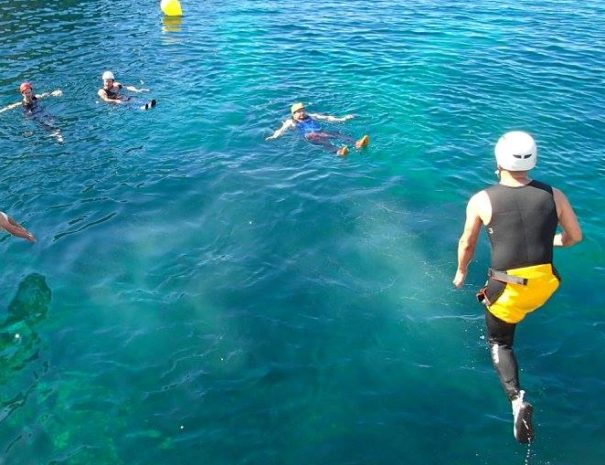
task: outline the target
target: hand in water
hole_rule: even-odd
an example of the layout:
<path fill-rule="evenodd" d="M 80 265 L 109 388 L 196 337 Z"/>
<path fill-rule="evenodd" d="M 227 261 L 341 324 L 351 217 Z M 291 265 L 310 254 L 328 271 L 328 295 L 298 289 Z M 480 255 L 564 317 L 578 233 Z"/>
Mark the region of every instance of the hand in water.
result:
<path fill-rule="evenodd" d="M 36 240 L 32 233 L 21 227 L 13 229 L 7 229 L 11 234 L 17 237 L 19 237 L 33 243 L 37 241 Z"/>
<path fill-rule="evenodd" d="M 31 242 L 35 242 L 36 240 L 32 233 L 31 233 L 23 227 L 12 218 L 1 212 L 0 213 L 0 226 L 8 232 L 13 235 L 27 240 Z"/>
<path fill-rule="evenodd" d="M 51 92 L 52 97 L 53 96 L 62 96 L 63 94 L 61 89 L 58 89 Z"/>

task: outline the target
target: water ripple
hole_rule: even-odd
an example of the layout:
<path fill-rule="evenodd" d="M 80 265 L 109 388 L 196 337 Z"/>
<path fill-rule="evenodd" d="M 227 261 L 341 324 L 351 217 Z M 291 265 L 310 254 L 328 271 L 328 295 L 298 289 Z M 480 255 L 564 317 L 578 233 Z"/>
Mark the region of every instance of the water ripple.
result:
<path fill-rule="evenodd" d="M 64 96 L 42 100 L 45 110 L 62 129 L 66 144 L 58 145 L 35 119 L 23 118 L 20 108 L 0 114 L 2 208 L 23 222 L 39 238 L 35 247 L 10 238 L 1 238 L 0 291 L 10 296 L 24 275 L 37 271 L 53 282 L 53 304 L 48 317 L 36 324 L 35 352 L 42 362 L 31 360 L 13 366 L 19 380 L 8 384 L 0 412 L 3 433 L 0 443 L 7 463 L 299 463 L 302 456 L 329 463 L 423 463 L 434 461 L 434 437 L 440 437 L 442 463 L 468 463 L 471 453 L 487 464 L 511 457 L 508 411 L 486 357 L 480 309 L 472 305 L 472 292 L 483 280 L 488 247 L 482 241 L 465 290 L 454 292 L 450 283 L 466 199 L 493 178 L 493 143 L 503 131 L 520 128 L 533 132 L 540 148 L 539 178 L 563 188 L 577 211 L 587 240 L 579 247 L 555 252 L 564 283 L 556 298 L 527 322 L 519 344 L 525 379 L 540 414 L 540 463 L 602 463 L 605 452 L 593 433 L 603 416 L 601 383 L 583 361 L 600 362 L 604 221 L 600 212 L 604 137 L 605 8 L 601 2 L 542 1 L 505 4 L 413 1 L 341 2 L 184 2 L 185 15 L 179 22 L 162 18 L 157 6 L 128 0 L 121 3 L 17 0 L 0 2 L 1 106 L 18 101 L 18 83 L 30 79 L 39 93 L 62 87 Z M 269 143 L 264 140 L 286 117 L 293 101 L 304 101 L 311 111 L 356 117 L 329 127 L 355 137 L 369 132 L 372 145 L 341 159 L 290 134 Z M 149 88 L 159 107 L 147 113 L 98 103 L 100 73 L 111 68 L 121 82 Z M 562 447 L 570 443 L 583 444 L 590 458 Z M 459 437 L 459 423 L 472 425 L 468 439 Z M 485 415 L 459 407 L 472 403 Z"/>

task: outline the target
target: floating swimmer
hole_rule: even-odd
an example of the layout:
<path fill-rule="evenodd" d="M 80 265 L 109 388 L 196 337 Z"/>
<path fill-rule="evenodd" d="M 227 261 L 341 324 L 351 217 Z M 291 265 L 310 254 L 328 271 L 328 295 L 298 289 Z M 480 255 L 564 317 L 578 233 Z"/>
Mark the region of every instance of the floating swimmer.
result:
<path fill-rule="evenodd" d="M 62 91 L 59 89 L 49 92 L 35 95 L 32 84 L 28 82 L 23 82 L 19 88 L 22 98 L 21 102 L 14 103 L 0 109 L 0 113 L 7 111 L 20 106 L 23 108 L 24 116 L 31 118 L 44 130 L 59 143 L 63 143 L 64 141 L 61 131 L 56 125 L 53 117 L 44 110 L 38 101 L 43 98 L 50 96 L 63 96 Z"/>
<path fill-rule="evenodd" d="M 98 92 L 98 96 L 105 102 L 115 104 L 134 104 L 138 103 L 137 100 L 129 96 L 120 94 L 120 90 L 124 88 L 129 91 L 137 93 L 150 91 L 149 89 L 141 88 L 140 89 L 133 86 L 126 86 L 115 81 L 114 74 L 110 71 L 106 71 L 102 74 L 103 86 Z M 146 102 L 142 105 L 140 105 L 140 109 L 147 110 L 155 107 L 157 102 L 153 99 Z"/>
<path fill-rule="evenodd" d="M 514 437 L 521 443 L 530 443 L 533 438 L 532 416 L 533 406 L 524 399 L 525 391 L 520 388 L 517 363 L 513 350 L 513 342 L 516 325 L 529 313 L 542 306 L 556 290 L 559 284 L 558 275 L 553 265 L 553 247 L 569 247 L 581 241 L 582 233 L 571 205 L 563 193 L 557 189 L 529 178 L 528 173 L 537 163 L 537 148 L 533 138 L 525 132 L 513 131 L 501 136 L 495 148 L 499 183 L 477 193 L 467 203 L 465 227 L 458 244 L 458 265 L 453 284 L 459 288 L 464 283 L 482 225 L 486 226 L 491 245 L 492 259 L 488 282 L 476 297 L 486 306 L 486 320 L 488 339 L 493 363 L 512 408 Z M 562 233 L 556 233 L 557 226 L 561 227 Z"/>
<path fill-rule="evenodd" d="M 35 242 L 35 238 L 32 233 L 28 231 L 5 213 L 0 210 L 0 228 L 5 230 L 14 236 L 22 238 L 27 240 L 31 242 Z"/>
<path fill-rule="evenodd" d="M 296 103 L 291 106 L 291 117 L 284 121 L 281 127 L 275 131 L 272 135 L 266 138 L 266 140 L 272 140 L 281 136 L 290 129 L 296 129 L 298 133 L 311 143 L 322 146 L 330 152 L 334 152 L 340 156 L 345 156 L 349 153 L 349 149 L 347 145 L 334 145 L 332 141 L 335 140 L 352 144 L 358 149 L 365 147 L 369 144 L 369 136 L 365 135 L 357 141 L 350 136 L 339 132 L 324 131 L 318 121 L 337 122 L 345 122 L 355 117 L 349 114 L 339 118 L 334 116 L 305 112 L 305 107 L 303 103 Z"/>

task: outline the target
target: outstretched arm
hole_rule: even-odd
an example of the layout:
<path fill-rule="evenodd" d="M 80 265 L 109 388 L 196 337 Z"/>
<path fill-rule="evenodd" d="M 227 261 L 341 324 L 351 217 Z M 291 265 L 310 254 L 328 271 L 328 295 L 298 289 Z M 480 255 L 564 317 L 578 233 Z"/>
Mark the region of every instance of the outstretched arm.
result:
<path fill-rule="evenodd" d="M 480 215 L 480 203 L 482 191 L 471 198 L 467 206 L 466 213 L 466 219 L 463 232 L 459 240 L 458 249 L 458 264 L 456 273 L 452 283 L 458 288 L 462 286 L 465 280 L 467 274 L 468 266 L 474 254 L 482 223 Z"/>
<path fill-rule="evenodd" d="M 31 242 L 35 242 L 35 238 L 32 234 L 3 212 L 0 212 L 0 228 L 4 229 L 8 232 L 13 235 L 27 240 Z"/>
<path fill-rule="evenodd" d="M 567 247 L 575 245 L 582 240 L 582 232 L 577 220 L 577 218 L 574 211 L 565 195 L 557 189 L 553 188 L 553 194 L 556 206 L 559 223 L 563 231 L 555 235 L 553 242 L 553 245 L 559 247 Z"/>
<path fill-rule="evenodd" d="M 21 105 L 21 102 L 17 102 L 9 105 L 1 109 L 0 108 L 0 113 L 2 113 L 17 107 Z"/>
<path fill-rule="evenodd" d="M 269 136 L 264 140 L 272 140 L 282 136 L 285 132 L 294 127 L 294 123 L 291 119 L 287 119 L 287 120 L 283 122 L 282 126 L 278 129 L 270 136 Z"/>
<path fill-rule="evenodd" d="M 38 94 L 35 96 L 39 99 L 49 96 L 62 96 L 63 94 L 61 89 L 57 89 L 51 92 L 48 92 L 40 94 Z"/>
<path fill-rule="evenodd" d="M 150 90 L 146 88 L 137 88 L 133 86 L 125 85 L 123 87 L 129 91 L 137 93 L 146 92 L 147 92 Z"/>
<path fill-rule="evenodd" d="M 311 114 L 310 112 L 309 116 L 315 119 L 324 121 L 333 122 L 344 122 L 353 118 L 354 118 L 354 115 L 350 114 L 348 114 L 342 117 L 337 117 L 330 115 L 325 115 L 313 113 Z"/>

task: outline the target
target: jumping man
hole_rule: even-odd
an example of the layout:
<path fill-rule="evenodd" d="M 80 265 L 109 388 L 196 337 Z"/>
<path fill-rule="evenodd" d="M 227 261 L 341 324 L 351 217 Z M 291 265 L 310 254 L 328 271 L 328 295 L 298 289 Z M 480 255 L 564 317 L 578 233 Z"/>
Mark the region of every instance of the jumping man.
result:
<path fill-rule="evenodd" d="M 468 266 L 473 256 L 481 225 L 485 225 L 491 245 L 491 265 L 486 286 L 478 293 L 478 298 L 486 307 L 486 319 L 488 338 L 493 363 L 506 394 L 511 402 L 514 422 L 513 434 L 519 443 L 529 443 L 533 439 L 532 416 L 533 406 L 524 400 L 525 391 L 520 388 L 517 363 L 513 350 L 513 342 L 516 325 L 529 313 L 542 306 L 559 287 L 559 277 L 553 265 L 553 247 L 569 247 L 581 241 L 582 233 L 574 212 L 565 195 L 559 190 L 528 177 L 529 171 L 536 166 L 537 148 L 532 136 L 524 132 L 514 131 L 501 136 L 495 148 L 499 183 L 477 193 L 468 201 L 464 230 L 459 240 L 458 253 L 458 265 L 453 284 L 459 288 L 465 281 Z M 558 225 L 562 231 L 556 232 Z"/>

